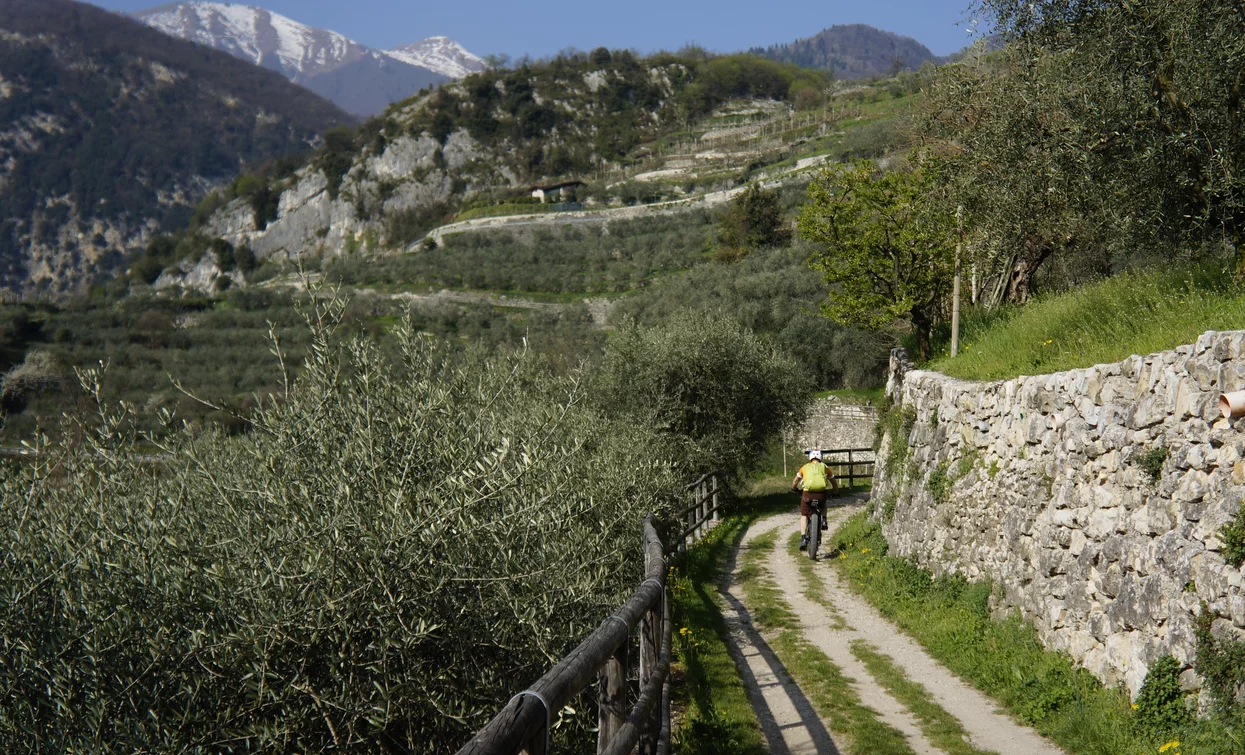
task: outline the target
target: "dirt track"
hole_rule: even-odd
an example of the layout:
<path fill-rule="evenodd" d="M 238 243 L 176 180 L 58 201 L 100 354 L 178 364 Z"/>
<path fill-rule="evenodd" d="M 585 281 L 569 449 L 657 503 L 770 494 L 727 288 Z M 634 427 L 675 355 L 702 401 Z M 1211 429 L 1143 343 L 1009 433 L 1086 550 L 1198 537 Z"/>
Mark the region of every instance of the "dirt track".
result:
<path fill-rule="evenodd" d="M 770 553 L 764 567 L 797 617 L 806 638 L 830 658 L 852 681 L 862 703 L 875 711 L 880 719 L 904 734 L 913 750 L 920 755 L 941 753 L 923 733 L 914 715 L 879 684 L 850 650 L 853 641 L 864 640 L 893 661 L 911 680 L 922 685 L 933 699 L 960 722 L 972 746 L 1001 755 L 1062 755 L 1063 751 L 1028 727 L 1019 724 L 998 709 L 996 704 L 956 677 L 867 603 L 848 590 L 829 561 L 821 560 L 814 567 L 825 583 L 823 595 L 833 608 L 804 596 L 798 565 L 785 546 L 785 534 L 798 530 L 798 517 L 794 512 L 757 521 L 746 534 L 742 544 L 778 529 L 780 545 Z M 817 715 L 805 695 L 766 642 L 764 633 L 753 626 L 738 578 L 738 559 L 732 559 L 720 589 L 723 611 L 732 635 L 732 650 L 772 753 L 841 753 L 835 734 Z M 858 503 L 836 508 L 827 513 L 831 532 L 862 506 Z"/>

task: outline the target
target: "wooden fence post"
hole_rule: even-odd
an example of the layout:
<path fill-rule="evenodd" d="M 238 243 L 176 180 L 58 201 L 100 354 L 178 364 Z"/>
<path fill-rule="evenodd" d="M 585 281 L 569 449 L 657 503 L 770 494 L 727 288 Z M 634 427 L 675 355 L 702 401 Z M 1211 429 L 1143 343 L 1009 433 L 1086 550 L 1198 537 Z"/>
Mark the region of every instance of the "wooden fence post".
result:
<path fill-rule="evenodd" d="M 602 753 L 606 751 L 614 737 L 626 718 L 626 683 L 628 642 L 625 640 L 616 650 L 614 654 L 599 673 L 598 701 L 599 705 L 599 728 L 597 752 Z"/>
<path fill-rule="evenodd" d="M 653 675 L 659 660 L 661 637 L 661 618 L 662 604 L 659 600 L 656 606 L 650 607 L 643 619 L 641 629 L 639 684 L 640 689 L 645 689 Z M 657 716 L 650 716 L 650 719 L 642 723 L 638 751 L 639 755 L 655 755 L 657 740 L 657 731 L 651 724 L 657 720 Z"/>
<path fill-rule="evenodd" d="M 717 476 L 715 475 L 711 478 L 712 484 L 712 497 L 713 519 L 718 522 L 721 518 L 721 513 L 718 508 L 719 504 L 719 485 Z"/>
<path fill-rule="evenodd" d="M 705 524 L 708 520 L 708 479 L 706 476 L 705 482 L 701 482 L 701 516 L 700 527 L 697 527 L 697 532 L 701 537 L 705 537 Z"/>
<path fill-rule="evenodd" d="M 542 726 L 538 733 L 532 739 L 525 749 L 521 751 L 521 755 L 548 755 L 548 746 L 549 732 L 546 726 Z"/>
<path fill-rule="evenodd" d="M 848 449 L 848 488 L 849 492 L 852 492 L 854 485 L 854 470 L 853 453 L 852 449 Z"/>

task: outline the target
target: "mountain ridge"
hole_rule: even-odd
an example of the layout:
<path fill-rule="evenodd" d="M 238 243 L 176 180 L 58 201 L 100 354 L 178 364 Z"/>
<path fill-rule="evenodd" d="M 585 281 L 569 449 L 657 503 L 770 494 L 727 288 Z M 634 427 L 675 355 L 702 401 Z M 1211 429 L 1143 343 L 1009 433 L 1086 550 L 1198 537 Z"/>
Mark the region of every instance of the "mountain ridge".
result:
<path fill-rule="evenodd" d="M 915 70 L 927 61 L 936 62 L 940 59 L 923 44 L 910 37 L 883 30 L 864 24 L 832 25 L 812 36 L 788 43 L 752 48 L 747 52 L 779 62 L 815 69 L 831 71 L 836 78 L 848 80 L 892 75 L 902 70 Z"/>
<path fill-rule="evenodd" d="M 436 86 L 484 69 L 484 61 L 445 36 L 431 37 L 390 50 L 376 50 L 332 30 L 309 26 L 259 6 L 200 0 L 184 0 L 133 13 L 132 17 L 167 34 L 225 52 L 277 72 L 358 115 L 371 115 L 430 86 Z"/>

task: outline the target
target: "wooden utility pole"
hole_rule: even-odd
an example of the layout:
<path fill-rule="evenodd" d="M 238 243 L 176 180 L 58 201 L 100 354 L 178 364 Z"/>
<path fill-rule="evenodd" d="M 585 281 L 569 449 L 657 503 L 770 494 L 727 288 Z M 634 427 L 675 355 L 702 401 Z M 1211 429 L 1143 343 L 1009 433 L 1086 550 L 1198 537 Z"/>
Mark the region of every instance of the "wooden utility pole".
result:
<path fill-rule="evenodd" d="M 951 357 L 957 356 L 959 348 L 959 333 L 961 286 L 961 259 L 964 235 L 963 226 L 963 205 L 958 205 L 956 213 L 958 232 L 954 265 L 951 341 Z"/>

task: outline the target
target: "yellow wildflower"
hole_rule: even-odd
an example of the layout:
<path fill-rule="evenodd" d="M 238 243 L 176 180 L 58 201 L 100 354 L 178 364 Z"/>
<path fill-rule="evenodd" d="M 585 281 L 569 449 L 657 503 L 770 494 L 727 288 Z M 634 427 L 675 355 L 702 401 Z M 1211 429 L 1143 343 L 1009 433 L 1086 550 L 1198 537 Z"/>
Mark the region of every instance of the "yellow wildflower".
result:
<path fill-rule="evenodd" d="M 1178 748 L 1181 743 L 1177 740 L 1172 740 L 1162 745 L 1159 749 L 1159 753 L 1164 753 L 1174 748 Z"/>

